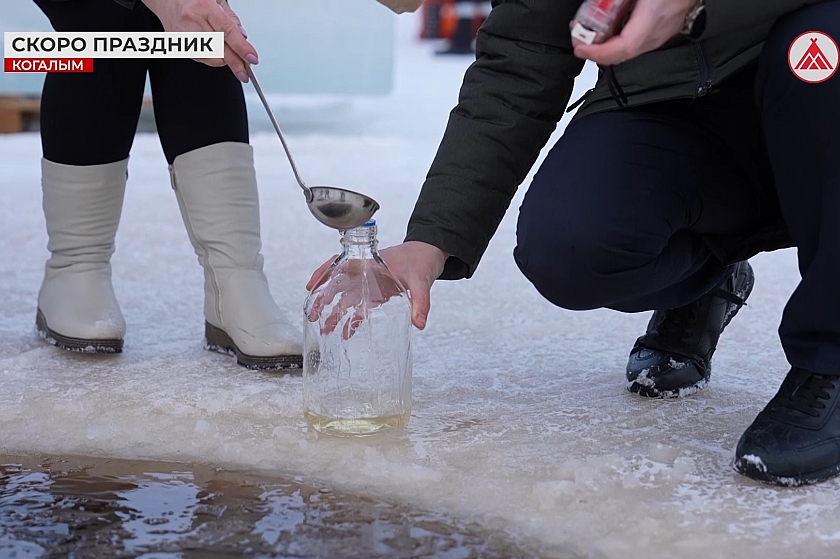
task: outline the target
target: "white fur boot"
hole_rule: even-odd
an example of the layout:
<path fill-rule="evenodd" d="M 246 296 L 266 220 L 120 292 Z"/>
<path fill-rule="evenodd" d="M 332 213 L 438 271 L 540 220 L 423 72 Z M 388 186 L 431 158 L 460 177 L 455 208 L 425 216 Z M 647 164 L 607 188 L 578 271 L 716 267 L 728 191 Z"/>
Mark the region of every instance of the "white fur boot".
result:
<path fill-rule="evenodd" d="M 39 334 L 51 343 L 66 350 L 93 353 L 118 353 L 122 351 L 126 325 L 112 286 L 110 259 L 115 249 L 115 238 L 121 215 L 127 176 L 127 160 L 102 165 L 86 166 L 73 166 L 58 164 L 42 159 L 43 206 L 49 239 L 48 246 L 51 255 L 46 264 L 45 275 L 39 294 L 36 324 Z"/>
<path fill-rule="evenodd" d="M 302 334 L 285 319 L 271 295 L 264 271 L 261 251 L 259 200 L 251 146 L 245 143 L 225 142 L 202 148 L 180 155 L 170 167 L 172 182 L 189 236 L 205 275 L 205 328 L 207 349 L 235 354 L 239 364 L 250 368 L 271 369 L 302 368 Z"/>

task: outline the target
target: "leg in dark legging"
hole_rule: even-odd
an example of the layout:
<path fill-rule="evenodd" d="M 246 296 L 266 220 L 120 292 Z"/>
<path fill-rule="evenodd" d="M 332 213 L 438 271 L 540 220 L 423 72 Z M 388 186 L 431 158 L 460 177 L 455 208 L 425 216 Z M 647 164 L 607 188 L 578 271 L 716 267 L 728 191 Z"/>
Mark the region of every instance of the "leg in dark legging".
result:
<path fill-rule="evenodd" d="M 242 85 L 227 67 L 210 67 L 198 62 L 182 59 L 152 60 L 149 71 L 154 104 L 155 118 L 160 139 L 167 161 L 171 164 L 178 156 L 200 148 L 224 142 L 249 143 L 249 133 L 247 114 Z"/>
<path fill-rule="evenodd" d="M 41 100 L 41 134 L 44 157 L 51 162 L 77 166 L 100 165 L 124 160 L 128 157 L 135 133 L 142 105 L 147 63 L 145 59 L 96 59 L 93 73 L 51 73 L 46 75 Z M 78 0 L 73 2 L 59 2 L 39 1 L 38 3 L 57 31 L 133 31 L 146 29 L 150 21 L 135 11 L 128 10 L 109 0 Z"/>
<path fill-rule="evenodd" d="M 101 59 L 95 61 L 95 72 L 89 74 L 57 73 L 46 74 L 41 103 L 41 134 L 44 158 L 54 162 L 69 165 L 84 166 L 105 164 L 123 160 L 128 157 L 134 138 L 142 104 L 146 70 L 146 60 Z"/>
<path fill-rule="evenodd" d="M 157 129 L 167 161 L 171 164 L 179 156 L 197 149 L 225 142 L 249 143 L 249 134 L 247 112 L 242 85 L 227 67 L 211 67 L 199 62 L 186 59 L 161 59 L 150 61 L 149 70 Z M 160 22 L 152 16 L 158 29 L 163 30 Z"/>

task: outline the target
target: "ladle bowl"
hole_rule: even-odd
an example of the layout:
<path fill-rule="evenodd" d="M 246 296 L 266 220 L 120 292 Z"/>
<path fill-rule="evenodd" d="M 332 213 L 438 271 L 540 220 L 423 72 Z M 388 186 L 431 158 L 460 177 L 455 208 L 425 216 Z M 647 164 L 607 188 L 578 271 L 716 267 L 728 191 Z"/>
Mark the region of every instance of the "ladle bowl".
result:
<path fill-rule="evenodd" d="M 360 226 L 370 220 L 374 214 L 379 208 L 379 204 L 371 198 L 359 193 L 335 187 L 325 186 L 314 186 L 308 188 L 313 198 L 308 201 L 308 207 L 315 217 L 323 224 L 338 230 L 345 230 Z"/>

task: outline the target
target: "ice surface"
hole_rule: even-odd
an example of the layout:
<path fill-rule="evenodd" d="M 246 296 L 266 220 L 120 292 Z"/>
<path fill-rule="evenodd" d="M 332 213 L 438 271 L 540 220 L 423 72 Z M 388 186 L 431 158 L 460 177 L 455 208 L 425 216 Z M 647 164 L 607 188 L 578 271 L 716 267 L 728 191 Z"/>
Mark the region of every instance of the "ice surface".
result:
<path fill-rule="evenodd" d="M 631 345 L 647 324 L 648 315 L 562 311 L 543 301 L 517 270 L 511 256 L 519 194 L 473 280 L 435 285 L 428 330 L 415 336 L 414 411 L 406 438 L 386 443 L 316 440 L 307 435 L 301 413 L 302 379 L 252 372 L 202 348 L 202 275 L 183 228 L 157 139 L 139 136 L 133 150 L 125 208 L 114 259 L 115 288 L 129 326 L 124 354 L 113 358 L 69 354 L 48 346 L 34 334 L 35 302 L 47 253 L 39 187 L 39 143 L 37 135 L 0 136 L 0 173 L 4 195 L 0 219 L 0 450 L 195 461 L 242 468 L 287 471 L 327 481 L 333 485 L 462 515 L 482 515 L 485 523 L 506 525 L 544 542 L 547 557 L 577 555 L 602 558 L 724 558 L 750 555 L 765 558 L 836 557 L 840 544 L 840 481 L 814 487 L 777 489 L 742 479 L 730 467 L 737 438 L 776 390 L 787 369 L 776 331 L 784 303 L 798 282 L 795 253 L 787 250 L 753 259 L 758 282 L 749 304 L 729 326 L 719 346 L 709 387 L 687 399 L 645 400 L 626 391 L 623 371 Z M 396 92 L 386 100 L 355 102 L 334 132 L 290 133 L 291 146 L 307 179 L 366 191 L 383 203 L 377 218 L 382 246 L 399 241 L 456 95 L 467 59 L 437 59 L 413 41 L 416 20 L 402 19 L 398 47 Z M 306 212 L 276 137 L 263 133 L 253 137 L 261 189 L 265 263 L 274 294 L 290 318 L 299 322 L 309 273 L 338 249 L 339 235 L 318 225 Z M 589 69 L 577 92 L 589 88 L 593 75 Z"/>

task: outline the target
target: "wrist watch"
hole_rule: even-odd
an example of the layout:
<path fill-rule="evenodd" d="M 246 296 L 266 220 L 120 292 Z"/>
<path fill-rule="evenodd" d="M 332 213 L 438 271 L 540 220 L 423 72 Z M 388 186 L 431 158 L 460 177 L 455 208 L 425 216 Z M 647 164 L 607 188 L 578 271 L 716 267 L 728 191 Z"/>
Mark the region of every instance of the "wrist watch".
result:
<path fill-rule="evenodd" d="M 684 26 L 681 32 L 682 34 L 691 38 L 696 38 L 702 35 L 705 28 L 706 20 L 705 0 L 698 0 L 693 8 L 687 13 Z"/>

